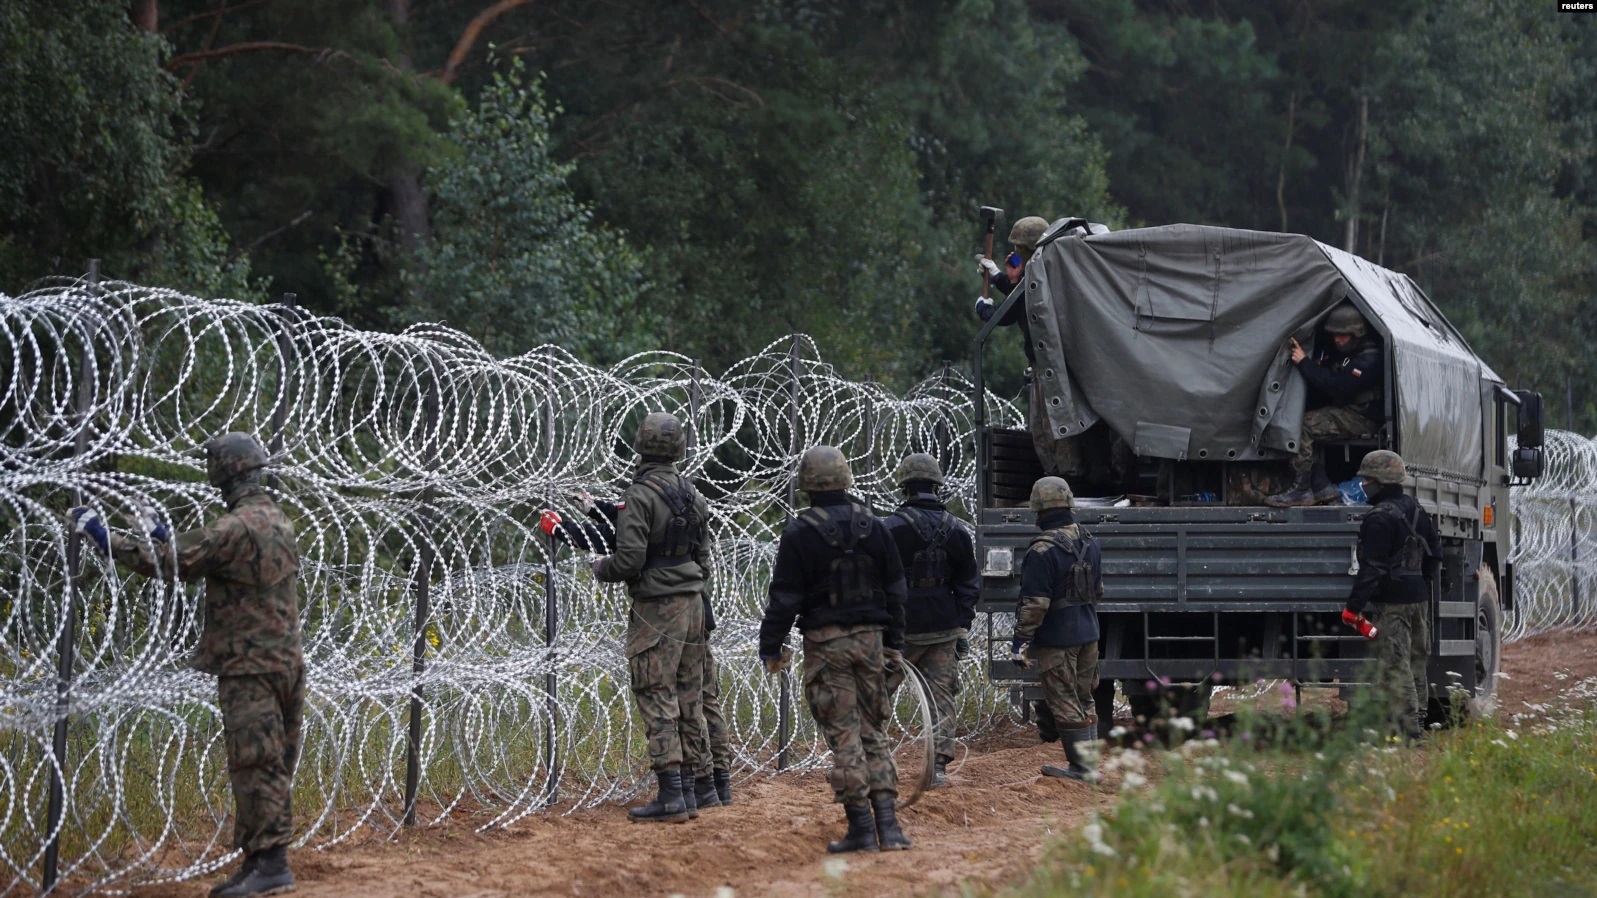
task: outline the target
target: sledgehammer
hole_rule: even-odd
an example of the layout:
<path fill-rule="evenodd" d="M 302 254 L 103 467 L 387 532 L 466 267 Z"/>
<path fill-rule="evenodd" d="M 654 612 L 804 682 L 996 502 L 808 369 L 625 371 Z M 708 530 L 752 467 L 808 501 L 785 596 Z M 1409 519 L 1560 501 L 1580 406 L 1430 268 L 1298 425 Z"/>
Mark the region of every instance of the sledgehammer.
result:
<path fill-rule="evenodd" d="M 994 236 L 996 225 L 1004 217 L 1004 210 L 998 207 L 982 206 L 980 212 L 985 231 L 985 257 L 991 260 L 993 252 Z M 983 276 L 982 299 L 989 298 L 991 274 L 984 269 Z"/>

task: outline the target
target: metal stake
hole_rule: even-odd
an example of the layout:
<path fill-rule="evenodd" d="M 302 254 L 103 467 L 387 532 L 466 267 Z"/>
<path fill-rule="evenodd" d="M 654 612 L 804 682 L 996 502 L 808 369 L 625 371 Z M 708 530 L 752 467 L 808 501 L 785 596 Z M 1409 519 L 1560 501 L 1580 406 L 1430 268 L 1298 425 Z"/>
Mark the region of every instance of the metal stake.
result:
<path fill-rule="evenodd" d="M 412 576 L 416 595 L 412 664 L 413 682 L 408 713 L 407 749 L 403 825 L 410 827 L 416 824 L 416 805 L 419 791 L 421 743 L 423 732 L 423 702 L 425 694 L 422 678 L 427 668 L 427 628 L 430 622 L 430 580 L 436 552 L 431 533 L 433 521 L 434 486 L 430 485 L 424 489 L 418 514 L 418 543 L 416 568 Z M 439 409 L 435 378 L 432 386 L 423 397 L 423 409 L 429 443 L 424 450 L 430 468 L 436 469 Z"/>

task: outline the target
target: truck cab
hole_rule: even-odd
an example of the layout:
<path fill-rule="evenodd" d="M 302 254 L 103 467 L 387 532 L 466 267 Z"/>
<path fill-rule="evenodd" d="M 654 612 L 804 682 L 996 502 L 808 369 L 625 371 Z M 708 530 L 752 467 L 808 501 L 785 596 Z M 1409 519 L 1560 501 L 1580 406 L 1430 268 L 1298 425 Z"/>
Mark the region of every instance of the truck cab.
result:
<path fill-rule="evenodd" d="M 1289 471 L 1309 393 L 1286 348 L 1293 337 L 1307 349 L 1327 338 L 1320 325 L 1333 307 L 1348 301 L 1359 310 L 1382 349 L 1381 413 L 1369 432 L 1317 445 L 1333 481 L 1350 479 L 1367 451 L 1393 448 L 1408 462 L 1406 489 L 1436 521 L 1444 559 L 1432 596 L 1431 714 L 1445 719 L 1491 696 L 1505 611 L 1513 608 L 1511 486 L 1541 475 L 1540 394 L 1510 390 L 1408 277 L 1303 236 L 1184 225 L 1085 235 L 1061 222 L 1045 234 L 1022 280 L 975 339 L 975 435 L 979 469 L 976 539 L 991 640 L 990 677 L 1028 699 L 1040 697 L 1034 673 L 1018 670 L 1007 658 L 1022 561 L 1037 527 L 1026 502 L 1032 482 L 1048 473 L 1064 476 L 1077 492 L 1077 518 L 1101 543 L 1104 579 L 1098 720 L 1107 733 L 1116 683 L 1138 715 L 1151 716 L 1167 701 L 1196 712 L 1214 685 L 1278 678 L 1301 686 L 1369 683 L 1374 669 L 1367 642 L 1338 619 L 1357 571 L 1356 538 L 1367 503 L 1271 508 L 1261 500 Z M 1035 363 L 1029 375 L 1029 408 L 1008 407 L 985 392 L 982 352 L 1016 303 L 1022 306 Z"/>

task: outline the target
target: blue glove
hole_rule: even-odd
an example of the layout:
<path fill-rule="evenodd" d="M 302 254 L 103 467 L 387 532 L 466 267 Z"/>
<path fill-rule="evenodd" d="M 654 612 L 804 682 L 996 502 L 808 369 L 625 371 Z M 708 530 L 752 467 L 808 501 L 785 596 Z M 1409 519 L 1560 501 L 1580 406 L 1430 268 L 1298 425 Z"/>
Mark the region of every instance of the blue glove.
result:
<path fill-rule="evenodd" d="M 1027 640 L 1016 639 L 1011 642 L 1011 660 L 1019 670 L 1029 670 L 1033 662 L 1029 653 L 1031 642 Z"/>
<path fill-rule="evenodd" d="M 70 510 L 69 515 L 75 531 L 88 537 L 97 545 L 102 555 L 110 555 L 109 534 L 99 517 L 86 507 L 79 506 Z"/>
<path fill-rule="evenodd" d="M 141 504 L 138 509 L 137 520 L 139 526 L 146 536 L 155 541 L 164 543 L 170 539 L 171 533 L 169 525 L 158 517 L 155 506 L 147 504 Z"/>
<path fill-rule="evenodd" d="M 956 658 L 962 660 L 970 656 L 972 652 L 972 647 L 968 637 L 960 637 L 956 639 L 955 649 L 956 653 Z"/>
<path fill-rule="evenodd" d="M 978 298 L 975 303 L 974 310 L 980 320 L 985 321 L 989 320 L 992 316 L 995 308 L 993 301 L 987 298 Z"/>

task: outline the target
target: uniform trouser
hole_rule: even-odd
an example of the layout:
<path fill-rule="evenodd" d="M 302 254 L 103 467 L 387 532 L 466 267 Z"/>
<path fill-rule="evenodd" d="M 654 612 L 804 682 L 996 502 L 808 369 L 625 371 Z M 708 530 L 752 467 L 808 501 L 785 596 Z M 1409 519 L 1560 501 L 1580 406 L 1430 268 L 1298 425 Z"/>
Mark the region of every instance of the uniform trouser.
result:
<path fill-rule="evenodd" d="M 1068 647 L 1034 647 L 1033 651 L 1038 665 L 1040 683 L 1047 704 L 1060 730 L 1075 729 L 1095 724 L 1096 720 L 1093 693 L 1097 680 L 1098 658 L 1098 642 L 1094 642 Z"/>
<path fill-rule="evenodd" d="M 702 601 L 696 592 L 660 598 L 634 601 L 628 618 L 627 653 L 631 686 L 645 728 L 652 767 L 656 772 L 678 767 L 693 773 L 710 764 L 702 708 L 702 689 L 706 647 Z"/>
<path fill-rule="evenodd" d="M 1059 437 L 1050 431 L 1041 381 L 1033 380 L 1028 423 L 1036 454 L 1046 474 L 1068 478 L 1083 477 L 1093 483 L 1105 484 L 1123 481 L 1136 462 L 1132 448 L 1102 421 L 1075 436 Z"/>
<path fill-rule="evenodd" d="M 1421 601 L 1401 604 L 1372 603 L 1368 616 L 1379 630 L 1373 646 L 1377 660 L 1376 689 L 1378 697 L 1391 722 L 1405 733 L 1417 733 L 1423 728 L 1428 698 L 1428 667 L 1430 655 L 1430 602 Z"/>
<path fill-rule="evenodd" d="M 709 755 L 714 769 L 730 771 L 732 763 L 728 731 L 719 701 L 720 691 L 720 678 L 719 667 L 713 655 L 706 636 L 704 655 L 702 694 L 703 717 L 706 725 Z M 700 768 L 700 774 L 707 768 Z"/>
<path fill-rule="evenodd" d="M 959 662 L 956 649 L 957 639 L 950 639 L 944 642 L 922 645 L 908 644 L 904 652 L 905 660 L 916 667 L 929 683 L 933 708 L 936 759 L 946 763 L 954 759 L 955 698 L 959 690 L 958 674 Z M 889 695 L 895 692 L 906 674 L 901 672 L 889 676 L 887 684 Z"/>
<path fill-rule="evenodd" d="M 818 641 L 806 637 L 804 644 L 804 693 L 813 715 L 832 753 L 834 765 L 829 777 L 836 802 L 858 805 L 873 797 L 897 797 L 897 774 L 891 754 L 891 744 L 884 731 L 889 709 L 881 630 L 874 630 Z"/>
<path fill-rule="evenodd" d="M 300 750 L 306 674 L 302 665 L 287 671 L 260 674 L 221 676 L 218 681 L 218 697 L 223 723 L 230 779 L 235 803 L 234 845 L 250 855 L 288 844 L 292 838 L 292 781 Z"/>
<path fill-rule="evenodd" d="M 1356 437 L 1373 432 L 1375 425 L 1369 417 L 1344 407 L 1323 407 L 1304 412 L 1297 451 L 1291 463 L 1294 472 L 1300 475 L 1307 475 L 1312 471 L 1315 463 L 1315 446 L 1317 442 L 1328 439 Z"/>

